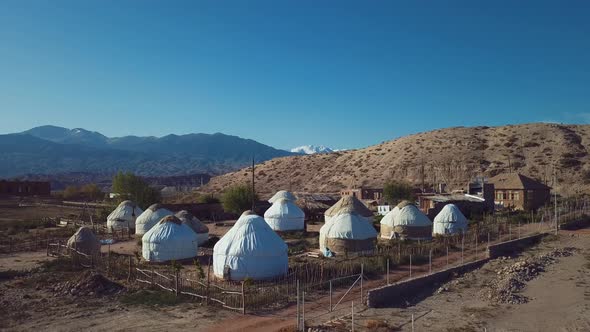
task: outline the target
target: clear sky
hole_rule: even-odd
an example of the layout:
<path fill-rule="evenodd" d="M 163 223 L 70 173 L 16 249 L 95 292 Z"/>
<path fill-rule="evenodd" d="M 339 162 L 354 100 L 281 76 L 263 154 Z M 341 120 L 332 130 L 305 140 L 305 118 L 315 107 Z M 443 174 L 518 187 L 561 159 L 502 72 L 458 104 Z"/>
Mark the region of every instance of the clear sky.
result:
<path fill-rule="evenodd" d="M 283 149 L 305 144 L 322 144 L 335 148 L 353 148 L 367 146 L 407 134 L 449 126 L 490 125 L 544 121 L 590 123 L 590 1 L 497 1 L 350 1 L 297 0 L 241 1 L 53 0 L 0 0 L 0 133 L 18 132 L 44 123 L 99 131 L 108 136 L 180 134 L 194 132 L 235 134 Z"/>

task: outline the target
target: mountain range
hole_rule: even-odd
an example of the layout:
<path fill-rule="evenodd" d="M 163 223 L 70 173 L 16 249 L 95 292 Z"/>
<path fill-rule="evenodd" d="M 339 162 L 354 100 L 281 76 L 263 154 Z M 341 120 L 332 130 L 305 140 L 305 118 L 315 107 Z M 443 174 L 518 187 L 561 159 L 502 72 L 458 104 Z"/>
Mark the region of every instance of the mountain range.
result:
<path fill-rule="evenodd" d="M 296 147 L 290 150 L 291 152 L 301 154 L 308 154 L 325 153 L 329 153 L 334 152 L 334 150 L 325 146 L 321 145 L 318 146 L 314 145 L 306 145 L 302 146 Z"/>
<path fill-rule="evenodd" d="M 562 194 L 574 194 L 590 189 L 590 158 L 587 153 L 590 146 L 590 125 L 565 125 L 541 123 L 495 127 L 456 127 L 415 134 L 361 149 L 329 153 L 280 157 L 256 165 L 256 188 L 262 193 L 272 193 L 282 189 L 289 189 L 299 192 L 318 192 L 333 193 L 349 187 L 382 187 L 388 180 L 401 180 L 409 182 L 428 191 L 443 183 L 450 189 L 464 189 L 469 181 L 476 177 L 489 177 L 505 172 L 518 172 L 537 179 L 555 188 Z M 211 191 L 221 191 L 231 185 L 242 183 L 248 178 L 248 168 L 214 177 L 204 189 Z M 557 175 L 553 182 L 553 166 Z"/>
<path fill-rule="evenodd" d="M 251 140 L 219 133 L 207 134 L 168 135 L 161 137 L 146 137 L 130 136 L 109 138 L 99 133 L 80 128 L 70 129 L 53 126 L 41 126 L 20 133 L 0 135 L 0 177 L 13 177 L 28 174 L 60 174 L 72 172 L 81 172 L 109 174 L 119 171 L 130 171 L 143 176 L 168 176 L 201 173 L 215 175 L 238 169 L 251 163 L 253 157 L 259 162 L 278 157 L 293 155 L 292 153 L 274 148 Z"/>

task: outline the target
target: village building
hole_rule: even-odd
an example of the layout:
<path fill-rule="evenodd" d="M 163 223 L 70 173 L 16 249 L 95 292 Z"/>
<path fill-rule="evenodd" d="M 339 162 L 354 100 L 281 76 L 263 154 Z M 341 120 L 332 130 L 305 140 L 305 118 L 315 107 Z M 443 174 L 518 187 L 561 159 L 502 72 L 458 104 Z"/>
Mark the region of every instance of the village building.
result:
<path fill-rule="evenodd" d="M 495 200 L 496 204 L 509 209 L 530 211 L 539 209 L 550 202 L 551 194 L 551 188 L 541 182 L 517 173 L 504 173 L 490 179 L 489 182 L 493 184 L 495 188 Z"/>
<path fill-rule="evenodd" d="M 365 188 L 361 187 L 359 188 L 353 188 L 345 189 L 341 190 L 340 194 L 342 197 L 347 196 L 353 196 L 361 200 L 366 201 L 380 201 L 383 197 L 383 188 Z"/>
<path fill-rule="evenodd" d="M 451 194 L 434 194 L 419 196 L 419 209 L 432 220 L 440 213 L 447 204 L 454 204 L 464 215 L 469 217 L 477 215 L 481 215 L 484 213 L 492 213 L 494 210 L 494 202 L 492 198 L 488 201 L 477 195 L 473 195 L 457 193 Z M 491 207 L 489 203 L 489 202 L 491 202 Z"/>
<path fill-rule="evenodd" d="M 40 181 L 14 181 L 0 180 L 0 196 L 21 196 L 19 197 L 28 196 L 50 196 L 51 192 L 51 187 L 50 182 Z"/>

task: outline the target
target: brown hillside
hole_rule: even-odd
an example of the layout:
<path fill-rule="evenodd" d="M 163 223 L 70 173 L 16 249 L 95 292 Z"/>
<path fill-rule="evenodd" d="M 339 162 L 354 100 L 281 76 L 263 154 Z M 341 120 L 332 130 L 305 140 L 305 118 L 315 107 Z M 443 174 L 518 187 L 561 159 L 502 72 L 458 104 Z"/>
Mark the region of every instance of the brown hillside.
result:
<path fill-rule="evenodd" d="M 409 181 L 420 187 L 423 179 L 427 189 L 438 182 L 447 183 L 451 189 L 463 189 L 472 176 L 481 175 L 490 176 L 509 171 L 519 172 L 552 185 L 552 167 L 556 164 L 558 177 L 557 189 L 567 195 L 588 189 L 590 182 L 587 147 L 590 143 L 590 125 L 564 125 L 538 123 L 531 124 L 495 127 L 450 128 L 412 135 L 362 149 L 326 154 L 276 158 L 256 166 L 256 187 L 262 194 L 284 189 L 301 192 L 336 192 L 343 188 L 353 185 L 359 186 L 380 187 L 390 178 Z M 249 181 L 251 173 L 247 168 L 213 178 L 206 189 L 210 191 L 221 191 L 228 186 Z"/>

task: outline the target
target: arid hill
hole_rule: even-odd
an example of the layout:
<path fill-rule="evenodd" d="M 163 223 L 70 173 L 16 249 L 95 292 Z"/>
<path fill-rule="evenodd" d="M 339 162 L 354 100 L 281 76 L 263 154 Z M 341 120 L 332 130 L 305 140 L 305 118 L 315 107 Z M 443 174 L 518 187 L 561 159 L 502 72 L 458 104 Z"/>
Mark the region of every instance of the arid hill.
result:
<path fill-rule="evenodd" d="M 590 125 L 565 125 L 537 123 L 496 127 L 460 127 L 444 129 L 412 135 L 362 149 L 324 154 L 276 158 L 256 166 L 256 187 L 259 192 L 268 193 L 283 189 L 302 192 L 336 192 L 351 185 L 374 187 L 381 187 L 388 179 L 407 180 L 419 187 L 424 183 L 426 190 L 439 183 L 446 183 L 450 189 L 464 189 L 469 180 L 478 175 L 491 176 L 504 172 L 520 172 L 553 186 L 553 165 L 555 165 L 558 179 L 557 189 L 565 195 L 587 190 L 590 186 L 590 168 L 587 164 L 589 158 L 587 148 L 590 143 Z M 219 192 L 231 185 L 248 182 L 252 176 L 249 168 L 212 178 L 206 189 Z"/>

